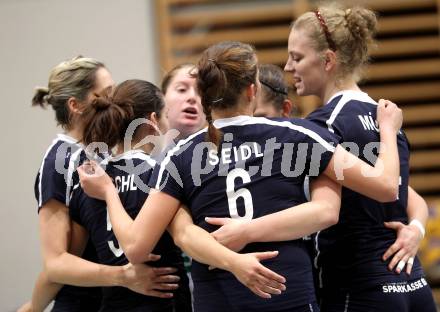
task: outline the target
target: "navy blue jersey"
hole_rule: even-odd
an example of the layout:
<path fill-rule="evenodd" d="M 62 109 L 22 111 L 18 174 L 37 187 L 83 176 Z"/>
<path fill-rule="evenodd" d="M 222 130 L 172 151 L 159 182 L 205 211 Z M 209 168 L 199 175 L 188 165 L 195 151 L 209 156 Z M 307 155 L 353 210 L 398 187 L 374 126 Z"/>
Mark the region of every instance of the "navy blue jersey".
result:
<path fill-rule="evenodd" d="M 86 158 L 82 145 L 78 143 L 75 139 L 63 134 L 58 134 L 56 139 L 52 143 L 52 144 L 47 150 L 36 178 L 34 190 L 39 209 L 52 198 L 68 206 L 73 186 L 79 182 L 79 178 L 76 169 Z"/>
<path fill-rule="evenodd" d="M 37 175 L 34 188 L 36 199 L 38 203 L 38 211 L 51 199 L 56 200 L 67 206 L 69 206 L 73 186 L 79 182 L 79 178 L 76 169 L 86 158 L 82 145 L 77 143 L 75 139 L 63 134 L 59 134 L 53 142 L 46 152 L 39 171 Z M 99 307 L 101 299 L 101 289 L 88 287 L 87 288 L 65 285 L 57 294 L 55 301 L 63 302 L 63 307 L 71 309 L 68 311 L 84 311 L 84 307 Z M 88 243 L 82 257 L 87 260 L 97 262 L 96 251 L 92 245 Z M 81 301 L 81 308 L 77 305 Z"/>
<path fill-rule="evenodd" d="M 395 282 L 388 282 L 372 286 L 361 291 L 353 291 L 335 288 L 325 292 L 322 299 L 321 312 L 327 312 L 353 311 L 360 312 L 388 312 L 392 311 L 405 312 L 434 312 L 438 311 L 433 297 L 432 290 L 425 279 L 422 277 L 414 280 Z"/>
<path fill-rule="evenodd" d="M 195 224 L 210 232 L 218 228 L 204 222 L 205 217 L 226 217 L 250 219 L 256 218 L 300 204 L 306 201 L 303 190 L 304 179 L 307 174 L 318 175 L 325 169 L 334 152 L 333 138 L 328 132 L 307 121 L 283 119 L 272 120 L 260 117 L 239 116 L 215 121 L 214 125 L 224 133 L 218 149 L 209 142 L 205 142 L 206 128 L 179 142 L 176 147 L 170 150 L 162 163 L 156 170 L 150 185 L 176 198 L 188 206 Z M 303 239 L 293 241 L 249 244 L 242 252 L 249 252 L 279 250 L 279 256 L 272 260 L 265 261 L 264 264 L 287 278 L 286 289 L 284 293 L 269 300 L 257 297 L 235 279 L 231 273 L 216 269 L 209 271 L 206 265 L 194 261 L 191 272 L 195 286 L 195 309 L 201 311 L 278 311 L 309 304 L 315 300 L 310 261 Z"/>
<path fill-rule="evenodd" d="M 88 197 L 78 185 L 73 192 L 70 204 L 70 213 L 73 220 L 87 229 L 98 255 L 99 263 L 109 265 L 123 265 L 129 263 L 119 246 L 111 225 L 105 202 Z M 131 218 L 135 219 L 148 195 L 148 181 L 155 163 L 150 157 L 141 151 L 133 150 L 110 159 L 107 165 L 106 171 L 113 179 L 118 190 L 121 201 Z M 103 291 L 103 298 L 102 311 L 113 311 L 117 310 L 130 311 L 141 307 L 146 311 L 173 311 L 176 299 L 164 299 L 142 295 L 122 287 L 105 287 Z M 161 259 L 157 262 L 147 263 L 152 266 L 169 266 L 178 268 L 181 279 L 177 297 L 186 291 L 187 295 L 187 302 L 181 302 L 176 311 L 190 311 L 190 301 L 189 290 L 180 249 L 176 247 L 170 235 L 166 231 L 157 244 L 152 253 L 161 255 Z"/>
<path fill-rule="evenodd" d="M 342 197 L 341 210 L 338 224 L 318 233 L 316 241 L 318 256 L 316 260 L 321 271 L 322 285 L 331 288 L 336 286 L 345 288 L 355 289 L 379 284 L 385 281 L 405 281 L 421 277 L 422 271 L 419 262 L 416 258 L 411 276 L 404 274 L 398 275 L 387 270 L 387 264 L 380 259 L 386 250 L 396 240 L 396 231 L 384 227 L 384 221 L 399 221 L 407 224 L 407 211 L 409 168 L 409 147 L 404 132 L 399 132 L 397 140 L 400 163 L 400 176 L 399 197 L 397 201 L 383 204 L 346 188 L 342 188 Z M 328 103 L 310 114 L 307 119 L 316 123 L 334 133 L 340 138 L 340 144 L 346 147 L 361 159 L 373 165 L 377 158 L 377 148 L 380 138 L 376 117 L 377 103 L 369 97 L 366 93 L 354 91 L 343 91 L 332 97 Z"/>

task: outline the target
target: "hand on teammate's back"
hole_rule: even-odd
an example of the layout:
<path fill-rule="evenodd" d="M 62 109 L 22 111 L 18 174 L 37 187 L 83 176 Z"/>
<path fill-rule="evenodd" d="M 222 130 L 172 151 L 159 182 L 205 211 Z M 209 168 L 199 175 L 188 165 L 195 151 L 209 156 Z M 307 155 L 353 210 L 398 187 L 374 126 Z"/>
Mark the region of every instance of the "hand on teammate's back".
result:
<path fill-rule="evenodd" d="M 397 233 L 397 238 L 395 242 L 387 249 L 383 256 L 384 261 L 388 260 L 392 255 L 393 257 L 388 265 L 389 270 L 391 271 L 395 268 L 396 273 L 400 274 L 401 270 L 398 266 L 396 269 L 396 265 L 401 261 L 405 262 L 406 269 L 406 273 L 410 276 L 413 264 L 411 261 L 408 261 L 409 258 L 414 258 L 416 255 L 421 241 L 423 237 L 417 227 L 410 225 L 406 225 L 400 222 L 392 221 L 394 222 L 385 222 L 385 227 L 395 230 Z"/>
<path fill-rule="evenodd" d="M 236 260 L 231 264 L 231 268 L 230 270 L 238 280 L 255 294 L 263 298 L 271 298 L 272 295 L 280 295 L 286 288 L 284 284 L 286 280 L 284 277 L 263 266 L 260 262 L 261 261 L 273 258 L 278 255 L 278 251 L 272 251 L 270 252 L 260 252 L 244 254 L 237 254 Z"/>
<path fill-rule="evenodd" d="M 178 288 L 179 276 L 171 274 L 177 272 L 177 268 L 167 267 L 152 267 L 146 264 L 134 264 L 129 263 L 123 266 L 125 279 L 123 285 L 131 290 L 141 294 L 163 298 L 169 298 L 173 297 L 173 293 L 169 292 Z M 156 261 L 160 259 L 159 255 L 150 254 L 148 261 Z"/>

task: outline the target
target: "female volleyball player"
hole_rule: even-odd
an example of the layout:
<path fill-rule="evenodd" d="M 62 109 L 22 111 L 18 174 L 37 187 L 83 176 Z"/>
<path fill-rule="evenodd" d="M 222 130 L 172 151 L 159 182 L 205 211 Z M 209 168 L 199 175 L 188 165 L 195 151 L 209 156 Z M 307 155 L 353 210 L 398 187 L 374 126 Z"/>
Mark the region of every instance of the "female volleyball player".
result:
<path fill-rule="evenodd" d="M 140 80 L 127 80 L 113 89 L 109 88 L 93 100 L 83 113 L 84 125 L 84 136 L 82 143 L 86 146 L 92 146 L 96 141 L 105 143 L 104 150 L 116 147 L 117 153 L 109 158 L 106 169 L 117 185 L 119 194 L 128 214 L 134 219 L 148 195 L 148 188 L 145 181 L 148 181 L 155 162 L 150 156 L 153 148 L 160 149 L 159 141 L 154 147 L 152 142 L 142 143 L 143 138 L 156 135 L 158 131 L 165 133 L 168 129 L 168 123 L 164 113 L 163 95 L 158 88 L 149 82 Z M 162 298 L 143 295 L 121 287 L 107 287 L 103 289 L 103 298 L 100 311 L 191 311 L 191 302 L 187 278 L 183 268 L 183 262 L 180 249 L 175 246 L 169 234 L 164 233 L 153 252 L 161 257 L 159 261 L 154 262 L 153 266 L 171 267 L 178 268 L 177 276 L 162 276 L 161 282 L 153 286 L 152 294 Z M 124 265 L 128 262 L 113 233 L 104 202 L 89 198 L 79 186 L 73 191 L 70 203 L 70 213 L 77 233 L 81 233 L 83 242 L 88 235 L 97 251 L 99 263 L 110 265 Z M 180 287 L 175 291 L 177 280 Z"/>
<path fill-rule="evenodd" d="M 408 186 L 409 174 L 409 146 L 405 136 L 401 131 L 398 135 L 398 142 L 400 162 L 400 183 L 398 200 L 385 205 L 345 188 L 342 191 L 342 203 L 339 223 L 329 229 L 320 232 L 317 236 L 316 246 L 319 253 L 316 259 L 321 271 L 323 293 L 322 311 L 339 311 L 343 308 L 359 311 L 388 311 L 392 310 L 407 311 L 435 311 L 431 290 L 423 278 L 423 271 L 414 251 L 401 249 L 389 265 L 391 270 L 397 265 L 398 273 L 406 266 L 409 274 L 394 274 L 382 263 L 382 256 L 397 237 L 395 231 L 384 226 L 384 222 L 397 221 L 407 224 L 420 239 L 424 231 L 421 222 L 426 222 L 427 210 L 423 210 L 424 201 Z M 322 125 L 340 137 L 339 143 L 345 144 L 350 148 L 359 148 L 359 158 L 367 160 L 368 155 L 361 153 L 368 145 L 378 141 L 378 130 L 375 121 L 377 104 L 365 93 L 361 91 L 357 84 L 368 58 L 369 47 L 373 40 L 377 20 L 373 12 L 360 7 L 344 9 L 333 7 L 324 7 L 316 11 L 304 14 L 295 21 L 289 39 L 289 59 L 284 70 L 292 72 L 295 82 L 295 86 L 299 95 L 318 95 L 325 105 L 308 116 L 308 119 Z M 413 212 L 413 220 L 408 220 L 408 200 L 420 202 L 418 211 Z"/>
<path fill-rule="evenodd" d="M 173 68 L 163 77 L 161 88 L 164 95 L 167 111 L 167 116 L 170 125 L 170 129 L 175 129 L 179 131 L 178 139 L 185 138 L 199 130 L 205 126 L 206 121 L 200 101 L 200 97 L 196 89 L 195 82 L 195 78 L 191 76 L 191 73 L 194 68 L 194 65 L 189 63 L 184 63 Z"/>
<path fill-rule="evenodd" d="M 54 109 L 57 122 L 67 133 L 58 135 L 46 152 L 35 183 L 35 192 L 38 204 L 40 232 L 45 269 L 40 275 L 34 289 L 32 304 L 33 311 L 42 311 L 56 295 L 53 311 L 98 311 L 101 300 L 101 290 L 97 288 L 84 288 L 72 286 L 61 286 L 65 284 L 83 286 L 123 286 L 145 294 L 150 291 L 151 277 L 155 277 L 153 269 L 145 265 L 105 266 L 87 260 L 97 261 L 96 252 L 89 243 L 83 253 L 81 244 L 70 240 L 71 227 L 68 209 L 73 188 L 79 181 L 76 168 L 86 157 L 82 145 L 78 143 L 82 137 L 83 125 L 82 114 L 98 92 L 113 84 L 110 74 L 102 63 L 91 58 L 77 57 L 61 63 L 50 72 L 48 88 L 38 88 L 32 101 L 33 105 L 45 106 L 49 105 Z M 156 275 L 170 274 L 169 270 Z M 83 259 L 72 254 L 82 255 Z"/>

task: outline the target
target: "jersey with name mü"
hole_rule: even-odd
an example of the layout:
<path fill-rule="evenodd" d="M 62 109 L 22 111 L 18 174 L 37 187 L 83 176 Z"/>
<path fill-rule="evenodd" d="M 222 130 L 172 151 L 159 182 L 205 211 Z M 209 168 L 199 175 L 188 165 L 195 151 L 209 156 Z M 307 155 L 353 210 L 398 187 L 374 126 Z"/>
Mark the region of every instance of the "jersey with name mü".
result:
<path fill-rule="evenodd" d="M 36 199 L 38 203 L 38 211 L 50 200 L 55 200 L 69 207 L 73 186 L 79 182 L 79 178 L 76 169 L 86 158 L 83 146 L 70 136 L 63 134 L 58 134 L 56 138 L 46 152 L 36 178 L 34 190 Z M 57 306 L 57 301 L 62 302 L 65 307 L 69 306 L 70 301 L 72 309 L 77 306 L 78 298 L 81 302 L 81 307 L 99 307 L 101 299 L 101 288 L 80 287 L 65 285 L 58 293 L 55 299 L 55 311 Z M 91 243 L 88 243 L 84 252 L 82 258 L 93 262 L 97 262 L 96 252 Z"/>
<path fill-rule="evenodd" d="M 330 143 L 334 140 L 331 134 L 310 122 L 298 119 L 269 119 L 261 117 L 238 116 L 214 121 L 214 126 L 224 134 L 218 147 L 206 141 L 207 129 L 202 130 L 179 142 L 167 155 L 160 165 L 156 169 L 150 185 L 174 197 L 189 207 L 195 224 L 210 232 L 218 228 L 205 222 L 205 217 L 230 217 L 248 220 L 276 212 L 306 202 L 302 185 L 307 174 L 318 175 L 325 169 L 333 154 L 335 146 Z M 242 252 L 250 252 L 278 250 L 279 254 L 276 258 L 264 261 L 264 265 L 287 278 L 286 291 L 268 300 L 257 297 L 235 279 L 231 273 L 216 269 L 210 271 L 206 265 L 194 261 L 191 272 L 195 286 L 194 295 L 196 311 L 210 311 L 213 304 L 226 311 L 278 311 L 300 306 L 315 301 L 310 258 L 302 239 L 292 241 L 248 244 Z"/>
<path fill-rule="evenodd" d="M 409 166 L 409 145 L 405 135 L 401 130 L 397 136 L 397 140 L 400 163 L 400 182 L 398 200 L 388 203 L 381 203 L 346 188 L 342 188 L 342 198 L 340 215 L 338 224 L 318 233 L 315 241 L 317 254 L 316 263 L 319 268 L 322 279 L 321 283 L 324 288 L 340 287 L 353 289 L 366 287 L 384 282 L 412 280 L 421 276 L 423 271 L 417 258 L 410 277 L 403 273 L 398 275 L 388 270 L 387 263 L 382 261 L 382 256 L 385 252 L 396 240 L 396 231 L 384 227 L 384 221 L 398 221 L 408 223 L 407 213 Z M 344 91 L 334 95 L 325 105 L 310 114 L 307 119 L 318 124 L 336 134 L 340 139 L 339 143 L 361 159 L 373 165 L 377 158 L 380 139 L 378 125 L 376 118 L 377 103 L 365 93 L 358 91 Z"/>
<path fill-rule="evenodd" d="M 78 184 L 73 192 L 70 207 L 70 212 L 72 220 L 83 226 L 89 234 L 98 254 L 99 263 L 109 265 L 126 265 L 128 261 L 117 241 L 107 211 L 105 202 L 87 196 Z M 118 191 L 122 204 L 132 219 L 136 217 L 147 197 L 149 191 L 148 182 L 156 162 L 143 152 L 138 150 L 132 150 L 111 158 L 106 165 L 106 171 L 113 179 Z M 142 307 L 147 311 L 154 311 L 158 310 L 165 311 L 172 310 L 175 305 L 175 299 L 165 299 L 142 295 L 123 287 L 104 287 L 103 292 L 103 299 L 101 311 L 128 311 Z M 161 255 L 161 260 L 147 264 L 151 266 L 174 267 L 181 269 L 177 273 L 181 278 L 178 293 L 181 294 L 188 286 L 180 249 L 176 247 L 170 235 L 165 231 L 152 253 Z M 187 291 L 187 305 L 190 306 L 189 288 Z M 182 306 L 175 311 L 187 311 Z"/>

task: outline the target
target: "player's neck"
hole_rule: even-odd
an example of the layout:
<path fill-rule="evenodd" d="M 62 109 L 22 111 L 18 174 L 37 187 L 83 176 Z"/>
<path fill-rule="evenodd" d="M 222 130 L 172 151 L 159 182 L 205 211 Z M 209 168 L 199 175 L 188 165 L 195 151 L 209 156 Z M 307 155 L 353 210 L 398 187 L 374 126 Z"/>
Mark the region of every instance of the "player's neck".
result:
<path fill-rule="evenodd" d="M 83 139 L 83 135 L 81 130 L 77 128 L 72 128 L 74 129 L 68 129 L 65 134 L 76 140 L 77 141 L 79 141 Z"/>
<path fill-rule="evenodd" d="M 137 141 L 132 141 L 132 143 L 130 147 L 130 150 L 141 150 L 147 154 L 150 155 L 154 147 L 154 145 L 150 143 L 140 145 L 141 141 L 139 140 L 135 140 Z M 124 143 L 121 143 L 117 145 L 116 150 L 116 154 L 118 155 L 122 154 L 127 151 L 124 147 Z"/>
<path fill-rule="evenodd" d="M 337 93 L 343 91 L 349 90 L 356 91 L 361 91 L 354 79 L 348 79 L 344 81 L 336 81 L 328 84 L 326 88 L 323 91 L 323 95 L 321 96 L 320 97 L 323 103 L 327 104 L 330 99 Z"/>
<path fill-rule="evenodd" d="M 213 120 L 219 119 L 226 118 L 234 117 L 242 115 L 252 116 L 253 115 L 254 107 L 254 103 L 250 103 L 248 100 L 241 98 L 237 104 L 233 106 L 228 108 L 216 109 L 212 109 L 211 115 Z"/>

